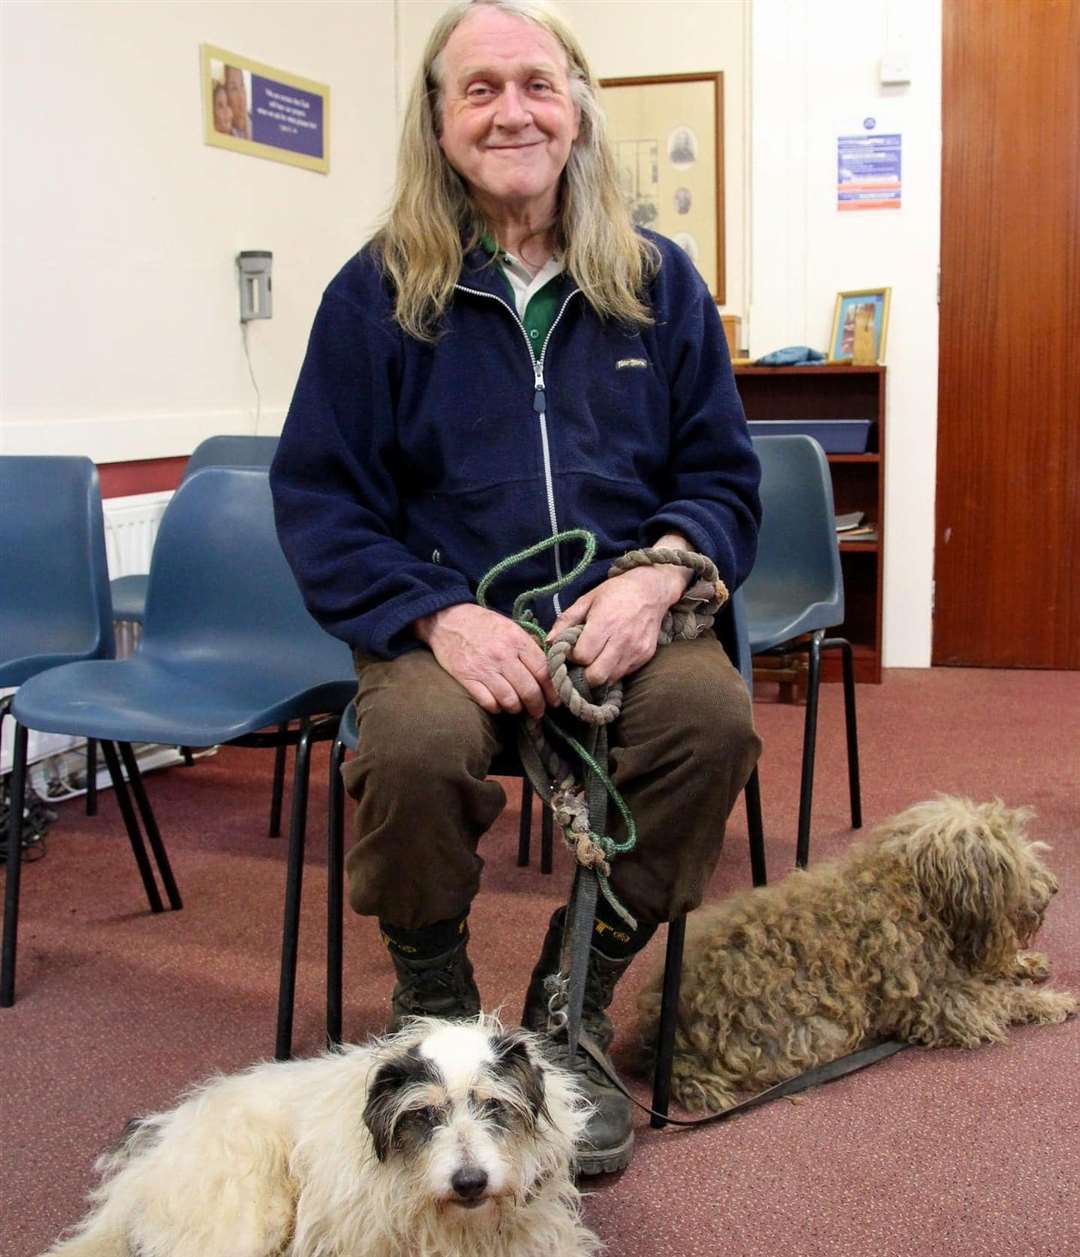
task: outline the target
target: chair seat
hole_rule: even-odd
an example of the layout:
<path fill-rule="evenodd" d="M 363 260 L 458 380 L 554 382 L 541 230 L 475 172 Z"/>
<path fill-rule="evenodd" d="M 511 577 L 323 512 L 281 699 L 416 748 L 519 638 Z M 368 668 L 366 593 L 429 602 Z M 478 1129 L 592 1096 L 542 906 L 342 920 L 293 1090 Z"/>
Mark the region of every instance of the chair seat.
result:
<path fill-rule="evenodd" d="M 790 596 L 781 595 L 774 601 L 767 596 L 746 600 L 750 637 L 749 646 L 751 654 L 756 654 L 792 640 L 806 633 L 834 627 L 843 620 L 843 609 L 829 602 L 817 602 L 793 611 Z"/>
<path fill-rule="evenodd" d="M 142 623 L 144 615 L 149 576 L 145 572 L 118 577 L 110 582 L 110 588 L 113 618 L 118 621 Z"/>
<path fill-rule="evenodd" d="M 87 653 L 83 651 L 57 652 L 53 653 L 37 651 L 33 653 L 19 654 L 0 663 L 0 688 L 14 688 L 20 686 L 29 679 L 50 669 L 87 659 Z"/>
<path fill-rule="evenodd" d="M 71 664 L 31 678 L 18 692 L 11 711 L 24 726 L 40 731 L 76 734 L 108 741 L 148 742 L 197 747 L 221 744 L 282 721 L 341 709 L 355 694 L 355 679 L 351 676 L 332 681 L 314 679 L 303 659 L 280 651 L 273 662 L 204 660 L 182 671 L 141 655 L 122 661 L 91 661 Z"/>

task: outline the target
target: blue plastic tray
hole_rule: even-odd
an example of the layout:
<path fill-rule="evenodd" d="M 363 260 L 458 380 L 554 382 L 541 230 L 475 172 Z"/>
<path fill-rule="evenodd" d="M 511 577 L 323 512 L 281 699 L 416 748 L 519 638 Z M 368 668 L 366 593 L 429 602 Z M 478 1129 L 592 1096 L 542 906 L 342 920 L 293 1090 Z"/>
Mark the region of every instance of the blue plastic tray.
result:
<path fill-rule="evenodd" d="M 826 453 L 865 453 L 868 443 L 873 420 L 837 420 L 815 421 L 765 420 L 750 421 L 748 426 L 752 437 L 798 434 L 809 435 L 818 441 Z"/>

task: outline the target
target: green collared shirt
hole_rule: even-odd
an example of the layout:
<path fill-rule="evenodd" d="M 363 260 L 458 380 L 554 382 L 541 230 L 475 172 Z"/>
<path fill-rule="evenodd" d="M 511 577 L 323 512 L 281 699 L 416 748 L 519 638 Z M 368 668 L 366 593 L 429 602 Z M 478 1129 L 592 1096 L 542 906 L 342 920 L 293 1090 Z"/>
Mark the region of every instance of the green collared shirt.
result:
<path fill-rule="evenodd" d="M 565 271 L 560 271 L 532 295 L 521 318 L 535 359 L 539 359 L 546 337 L 555 319 L 564 285 Z M 497 259 L 499 272 L 505 282 L 513 308 L 517 307 L 516 293 L 505 268 L 506 264 L 513 264 L 516 260 L 504 250 L 500 250 L 497 242 L 485 234 L 480 241 L 482 247 L 491 255 Z"/>

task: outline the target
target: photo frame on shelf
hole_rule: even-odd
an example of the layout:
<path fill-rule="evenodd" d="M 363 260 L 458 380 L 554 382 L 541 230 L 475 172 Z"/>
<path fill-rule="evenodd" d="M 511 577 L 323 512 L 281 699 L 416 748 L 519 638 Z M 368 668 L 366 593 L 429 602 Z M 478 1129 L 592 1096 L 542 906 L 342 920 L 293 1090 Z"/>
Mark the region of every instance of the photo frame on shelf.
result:
<path fill-rule="evenodd" d="M 846 362 L 858 365 L 876 365 L 884 362 L 888 324 L 891 289 L 886 287 L 837 293 L 827 359 L 831 362 Z"/>
<path fill-rule="evenodd" d="M 715 72 L 600 79 L 602 106 L 606 115 L 623 195 L 635 225 L 652 229 L 674 240 L 690 256 L 719 304 L 725 302 L 725 229 L 724 192 L 723 73 Z"/>

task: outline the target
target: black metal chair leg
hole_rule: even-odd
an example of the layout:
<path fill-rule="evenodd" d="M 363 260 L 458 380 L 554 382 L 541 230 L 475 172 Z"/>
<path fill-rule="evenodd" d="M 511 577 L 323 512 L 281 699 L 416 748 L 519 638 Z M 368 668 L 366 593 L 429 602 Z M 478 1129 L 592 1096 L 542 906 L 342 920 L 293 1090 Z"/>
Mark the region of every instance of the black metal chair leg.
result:
<path fill-rule="evenodd" d="M 669 923 L 667 931 L 667 943 L 657 1044 L 652 1107 L 659 1116 L 651 1116 L 649 1125 L 660 1130 L 667 1124 L 664 1119 L 668 1112 L 675 1037 L 677 1025 L 686 919 L 684 915 Z"/>
<path fill-rule="evenodd" d="M 22 830 L 27 764 L 28 730 L 16 721 L 12 768 L 10 777 L 9 818 L 6 859 L 6 876 L 2 952 L 0 963 L 0 1007 L 11 1007 L 14 1002 L 14 990 L 21 865 Z"/>
<path fill-rule="evenodd" d="M 172 910 L 180 910 L 183 905 L 156 819 L 149 801 L 133 749 L 130 743 L 120 742 L 119 747 L 120 755 L 142 820 L 142 824 L 155 859 Z"/>
<path fill-rule="evenodd" d="M 856 716 L 856 700 L 853 650 L 850 642 L 845 639 L 826 639 L 825 646 L 838 645 L 842 652 L 842 667 L 850 801 L 852 828 L 862 828 L 861 795 Z"/>
<path fill-rule="evenodd" d="M 756 765 L 744 788 L 744 794 L 748 827 L 752 882 L 754 887 L 766 886 L 767 882 L 766 859 L 759 777 Z"/>
<path fill-rule="evenodd" d="M 86 743 L 86 815 L 92 817 L 97 816 L 97 740 L 93 738 L 87 738 Z"/>
<path fill-rule="evenodd" d="M 100 744 L 102 750 L 138 868 L 152 912 L 159 913 L 164 910 L 148 857 L 145 845 L 121 769 L 115 745 L 110 740 L 102 740 Z"/>
<path fill-rule="evenodd" d="M 530 859 L 532 807 L 533 795 L 533 789 L 529 778 L 525 775 L 522 780 L 521 803 L 519 821 L 519 838 L 517 862 L 518 867 L 528 867 Z"/>
<path fill-rule="evenodd" d="M 549 874 L 553 873 L 553 820 L 551 810 L 545 805 L 542 809 L 541 845 L 541 874 Z"/>
<path fill-rule="evenodd" d="M 339 739 L 334 740 L 330 761 L 328 847 L 327 919 L 326 1034 L 328 1047 L 333 1048 L 341 1044 L 343 1013 L 342 988 L 343 967 L 344 829 L 344 788 L 340 773 L 345 754 L 345 744 Z"/>
<path fill-rule="evenodd" d="M 313 722 L 306 718 L 301 721 L 301 733 L 297 744 L 288 853 L 275 1054 L 276 1060 L 290 1059 L 293 1022 L 298 951 L 299 918 L 301 902 L 311 750 L 314 743 L 334 739 L 338 725 L 338 716 Z"/>
<path fill-rule="evenodd" d="M 798 867 L 805 868 L 808 860 L 815 758 L 817 717 L 820 677 L 822 631 L 818 630 L 811 634 L 808 646 L 808 680 L 797 839 L 796 862 Z"/>
<path fill-rule="evenodd" d="M 279 1060 L 290 1059 L 294 1009 L 300 911 L 306 831 L 306 811 L 311 742 L 311 729 L 306 729 L 298 741 L 294 776 L 287 870 L 275 1056 Z"/>
<path fill-rule="evenodd" d="M 283 742 L 275 751 L 269 830 L 269 837 L 279 837 L 281 833 L 281 818 L 287 754 L 287 745 Z M 288 730 L 288 722 L 282 722 L 278 727 L 278 732 L 284 735 Z"/>

